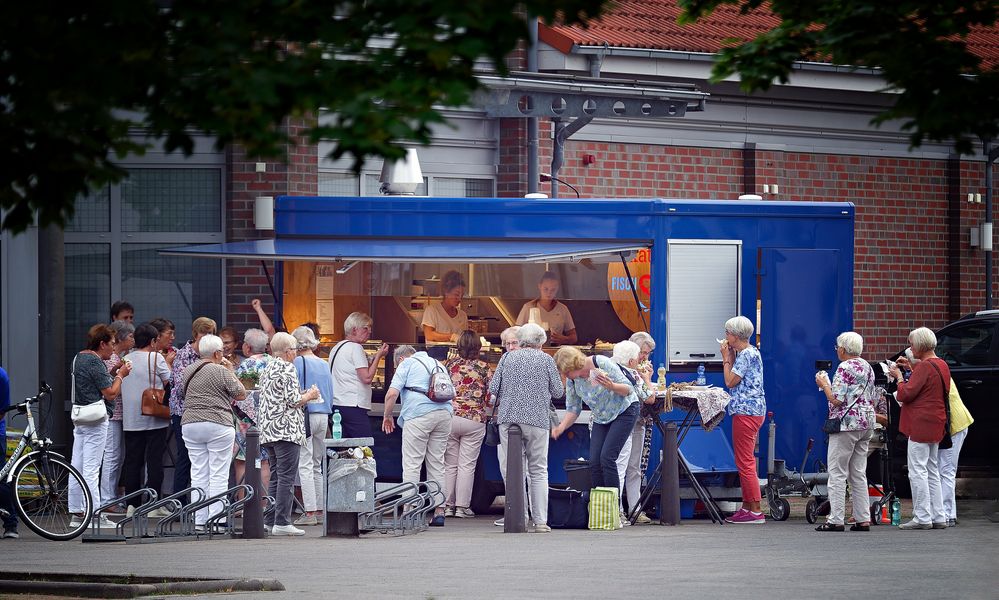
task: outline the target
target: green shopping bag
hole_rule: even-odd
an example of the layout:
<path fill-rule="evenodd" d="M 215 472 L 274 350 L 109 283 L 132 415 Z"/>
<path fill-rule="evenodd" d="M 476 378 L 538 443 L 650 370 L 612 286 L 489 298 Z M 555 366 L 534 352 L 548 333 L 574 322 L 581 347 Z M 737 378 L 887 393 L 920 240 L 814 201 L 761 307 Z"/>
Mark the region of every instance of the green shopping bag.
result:
<path fill-rule="evenodd" d="M 617 488 L 607 487 L 597 487 L 590 490 L 589 512 L 588 529 L 593 530 L 615 530 L 621 528 L 620 512 Z"/>

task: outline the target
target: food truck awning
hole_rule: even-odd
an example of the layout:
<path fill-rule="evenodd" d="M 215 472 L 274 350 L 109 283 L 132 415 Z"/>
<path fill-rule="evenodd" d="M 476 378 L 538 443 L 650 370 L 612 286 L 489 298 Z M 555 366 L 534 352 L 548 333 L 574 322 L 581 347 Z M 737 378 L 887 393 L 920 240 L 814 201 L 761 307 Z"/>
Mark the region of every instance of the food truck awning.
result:
<path fill-rule="evenodd" d="M 563 241 L 499 239 L 486 240 L 461 238 L 442 239 L 356 238 L 330 239 L 277 238 L 273 239 L 190 246 L 160 249 L 159 253 L 165 255 L 233 259 L 240 258 L 249 259 L 299 261 L 361 261 L 387 263 L 519 263 L 574 262 L 586 259 L 595 261 L 620 260 L 622 253 L 627 254 L 651 246 L 651 242 L 600 241 L 583 239 Z"/>

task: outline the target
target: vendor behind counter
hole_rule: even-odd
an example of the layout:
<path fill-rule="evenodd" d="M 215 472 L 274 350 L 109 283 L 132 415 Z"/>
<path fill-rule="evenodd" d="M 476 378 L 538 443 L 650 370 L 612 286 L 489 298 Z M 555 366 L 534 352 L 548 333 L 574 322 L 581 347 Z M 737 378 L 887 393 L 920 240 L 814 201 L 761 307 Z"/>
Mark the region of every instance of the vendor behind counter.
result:
<path fill-rule="evenodd" d="M 567 306 L 556 299 L 560 288 L 560 281 L 557 275 L 550 271 L 546 271 L 542 276 L 538 284 L 539 298 L 528 302 L 524 304 L 517 318 L 517 325 L 523 325 L 529 322 L 534 322 L 548 331 L 548 342 L 554 344 L 577 344 L 576 328 L 569 310 Z"/>
<path fill-rule="evenodd" d="M 431 302 L 425 309 L 421 323 L 424 331 L 424 336 L 428 344 L 434 342 L 453 342 L 457 340 L 460 333 L 468 328 L 468 316 L 460 307 L 467 285 L 463 277 L 458 271 L 450 270 L 443 275 L 441 282 L 442 298 L 441 302 Z M 443 347 L 439 350 L 432 348 L 428 348 L 428 353 L 439 360 L 446 358 L 447 348 Z"/>

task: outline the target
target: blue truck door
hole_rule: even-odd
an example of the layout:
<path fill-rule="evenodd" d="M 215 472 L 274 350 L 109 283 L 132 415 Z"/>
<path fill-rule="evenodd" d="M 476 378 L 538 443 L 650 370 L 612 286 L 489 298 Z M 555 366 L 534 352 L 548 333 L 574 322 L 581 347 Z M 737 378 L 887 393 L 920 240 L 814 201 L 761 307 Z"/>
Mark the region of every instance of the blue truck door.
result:
<path fill-rule="evenodd" d="M 815 361 L 832 359 L 835 367 L 835 339 L 850 323 L 841 323 L 841 302 L 852 302 L 852 298 L 841 298 L 839 287 L 840 254 L 838 250 L 763 248 L 760 252 L 759 295 L 760 305 L 760 349 L 764 367 L 764 384 L 768 411 L 773 412 L 777 425 L 776 433 L 775 458 L 784 459 L 789 468 L 799 469 L 803 459 L 807 441 L 811 436 L 817 443 L 804 470 L 812 472 L 815 457 L 825 462 L 825 439 L 820 427 L 827 414 L 827 403 L 815 385 Z M 767 427 L 765 423 L 760 436 L 760 472 L 766 475 Z"/>

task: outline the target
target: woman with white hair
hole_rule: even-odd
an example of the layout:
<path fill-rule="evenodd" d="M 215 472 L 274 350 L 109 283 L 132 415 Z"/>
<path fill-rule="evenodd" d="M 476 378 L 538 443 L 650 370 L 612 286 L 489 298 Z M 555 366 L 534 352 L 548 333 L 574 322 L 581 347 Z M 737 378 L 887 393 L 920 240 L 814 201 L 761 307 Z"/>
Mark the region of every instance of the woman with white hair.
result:
<path fill-rule="evenodd" d="M 518 331 L 519 333 L 520 326 L 514 325 L 503 330 L 500 335 L 501 344 L 505 352 L 508 352 L 519 348 Z"/>
<path fill-rule="evenodd" d="M 352 312 L 344 321 L 344 339 L 331 349 L 327 368 L 331 374 L 333 391 L 332 408 L 340 411 L 342 434 L 343 438 L 360 437 L 372 437 L 372 431 L 368 414 L 371 407 L 372 390 L 371 385 L 378 368 L 379 363 L 388 352 L 388 345 L 383 343 L 371 358 L 367 356 L 363 344 L 369 340 L 372 334 L 373 322 L 370 316 L 362 312 Z"/>
<path fill-rule="evenodd" d="M 298 472 L 305 512 L 295 521 L 295 525 L 317 525 L 322 514 L 321 506 L 325 506 L 324 497 L 324 481 L 322 477 L 322 461 L 325 454 L 325 439 L 327 434 L 329 419 L 332 409 L 333 387 L 331 374 L 327 367 L 326 361 L 314 354 L 314 350 L 319 344 L 313 330 L 306 324 L 295 329 L 292 333 L 297 342 L 297 356 L 294 361 L 298 376 L 300 389 L 307 390 L 314 385 L 319 389 L 318 401 L 308 403 L 306 407 L 306 416 L 309 425 L 305 444 L 301 447 Z"/>
<path fill-rule="evenodd" d="M 949 395 L 950 371 L 946 362 L 935 355 L 936 335 L 929 328 L 921 327 L 910 332 L 908 338 L 914 357 L 920 361 L 913 366 L 909 380 L 905 381 L 897 364 L 890 372 L 898 384 L 896 397 L 901 406 L 899 431 L 908 437 L 907 458 L 908 470 L 913 502 L 913 519 L 898 528 L 905 530 L 943 529 L 947 527 L 948 516 L 944 511 L 938 461 L 939 443 L 945 434 L 946 416 L 946 403 Z M 899 359 L 903 366 L 906 361 Z"/>
<path fill-rule="evenodd" d="M 828 401 L 828 419 L 841 419 L 839 432 L 829 433 L 828 450 L 828 486 L 830 509 L 827 522 L 816 527 L 816 531 L 825 532 L 844 531 L 846 485 L 849 480 L 855 524 L 850 527 L 850 531 L 870 531 L 870 511 L 866 471 L 869 444 L 875 423 L 875 402 L 879 389 L 874 386 L 874 373 L 869 363 L 859 357 L 863 348 L 863 338 L 855 332 L 844 332 L 837 337 L 835 349 L 840 362 L 831 385 L 826 372 L 821 371 L 814 376 L 816 383 Z"/>
<path fill-rule="evenodd" d="M 536 324 L 526 324 L 518 330 L 519 350 L 505 355 L 490 381 L 489 390 L 499 400 L 497 421 L 500 425 L 500 444 L 498 453 L 502 478 L 506 480 L 507 453 L 509 430 L 512 424 L 519 424 L 523 437 L 527 461 L 526 475 L 529 482 L 529 504 L 534 525 L 533 532 L 546 533 L 552 531 L 547 524 L 548 490 L 548 455 L 550 422 L 549 409 L 551 398 L 561 397 L 564 392 L 561 377 L 551 356 L 541 350 L 547 338 L 544 330 Z"/>
<path fill-rule="evenodd" d="M 246 390 L 228 367 L 224 364 L 222 339 L 212 334 L 204 334 L 199 337 L 198 348 L 201 358 L 187 367 L 176 380 L 184 405 L 181 421 L 182 438 L 190 459 L 191 486 L 201 490 L 206 498 L 223 493 L 228 489 L 229 469 L 232 460 L 235 431 L 232 415 L 232 402 L 245 398 Z M 208 520 L 221 511 L 221 505 L 216 503 L 198 510 L 195 516 L 195 526 L 202 529 Z"/>
<path fill-rule="evenodd" d="M 655 404 L 654 388 L 651 382 L 651 369 L 647 368 L 643 369 L 639 368 L 647 359 L 649 353 L 655 344 L 647 333 L 640 332 L 635 334 L 628 340 L 620 342 L 614 346 L 612 360 L 626 371 L 633 383 L 637 397 L 642 403 Z M 641 493 L 642 476 L 640 467 L 644 445 L 645 431 L 645 420 L 639 416 L 630 436 L 625 442 L 617 461 L 617 465 L 620 482 L 622 506 L 624 493 L 627 492 L 629 513 L 634 510 Z M 636 523 L 645 524 L 652 522 L 645 514 L 639 514 Z"/>
<path fill-rule="evenodd" d="M 765 524 L 765 518 L 760 508 L 761 493 L 754 454 L 759 430 L 763 423 L 766 412 L 766 406 L 763 383 L 763 367 L 760 352 L 748 342 L 754 331 L 753 323 L 746 317 L 738 316 L 730 319 L 724 324 L 725 340 L 720 343 L 725 385 L 730 389 L 731 398 L 727 409 L 732 418 L 732 443 L 742 491 L 742 507 L 725 521 L 737 524 Z"/>
<path fill-rule="evenodd" d="M 305 445 L 305 427 L 303 407 L 310 401 L 319 398 L 319 391 L 316 385 L 303 392 L 300 388 L 297 372 L 293 364 L 297 351 L 298 341 L 289 334 L 281 332 L 275 334 L 270 343 L 273 359 L 261 375 L 259 404 L 257 415 L 261 446 L 268 449 L 271 475 L 267 493 L 276 499 L 275 509 L 265 521 L 265 525 L 271 528 L 271 535 L 302 536 L 305 532 L 292 524 L 291 517 L 295 481 L 298 470 L 300 447 Z"/>

